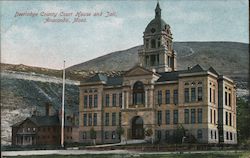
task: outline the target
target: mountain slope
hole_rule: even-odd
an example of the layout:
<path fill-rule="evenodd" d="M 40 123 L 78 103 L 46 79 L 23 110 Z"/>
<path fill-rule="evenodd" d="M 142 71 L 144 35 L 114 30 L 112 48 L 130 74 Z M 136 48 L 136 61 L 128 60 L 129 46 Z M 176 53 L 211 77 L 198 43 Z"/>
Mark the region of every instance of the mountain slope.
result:
<path fill-rule="evenodd" d="M 219 72 L 230 77 L 241 76 L 246 78 L 248 71 L 248 62 L 249 57 L 248 50 L 248 44 L 233 42 L 174 42 L 174 48 L 177 52 L 177 68 L 180 70 L 185 69 L 189 66 L 193 66 L 199 64 L 204 67 L 212 66 Z M 123 71 L 129 69 L 138 63 L 138 49 L 143 46 L 137 46 L 126 50 L 114 52 L 97 58 L 68 68 L 68 70 L 87 71 L 93 70 L 94 71 Z"/>
<path fill-rule="evenodd" d="M 40 115 L 45 115 L 45 107 L 46 103 L 50 103 L 53 106 L 52 111 L 55 112 L 60 109 L 61 105 L 62 85 L 62 79 L 49 76 L 42 74 L 35 74 L 31 73 L 2 71 L 1 74 L 1 140 L 2 144 L 10 144 L 11 138 L 11 128 L 10 126 L 20 121 L 25 119 L 26 117 L 31 116 L 34 110 Z M 78 115 L 79 93 L 78 87 L 76 82 L 68 80 L 66 85 L 65 98 L 65 107 L 66 115 L 69 116 Z"/>

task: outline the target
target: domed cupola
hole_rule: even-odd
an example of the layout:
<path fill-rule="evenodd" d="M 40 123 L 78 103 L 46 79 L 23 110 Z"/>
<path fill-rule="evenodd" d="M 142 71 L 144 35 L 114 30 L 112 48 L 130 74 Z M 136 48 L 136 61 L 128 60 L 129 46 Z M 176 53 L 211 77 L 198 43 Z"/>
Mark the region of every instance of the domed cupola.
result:
<path fill-rule="evenodd" d="M 162 19 L 161 18 L 161 9 L 159 3 L 157 3 L 157 5 L 155 9 L 155 18 L 152 20 L 150 22 L 147 26 L 145 30 L 144 34 L 147 33 L 145 34 L 150 33 L 148 34 L 152 33 L 150 34 L 157 33 L 161 33 L 159 32 L 164 31 L 170 28 L 170 26 Z"/>
<path fill-rule="evenodd" d="M 160 7 L 159 2 L 158 2 L 155 9 L 155 18 L 152 20 L 150 22 L 145 29 L 143 39 L 144 37 L 144 46 L 142 50 L 139 50 L 140 64 L 145 67 L 149 69 L 155 69 L 159 72 L 172 71 L 176 70 L 176 55 L 174 49 L 173 51 L 172 34 L 170 28 L 170 26 L 160 17 L 162 16 Z"/>

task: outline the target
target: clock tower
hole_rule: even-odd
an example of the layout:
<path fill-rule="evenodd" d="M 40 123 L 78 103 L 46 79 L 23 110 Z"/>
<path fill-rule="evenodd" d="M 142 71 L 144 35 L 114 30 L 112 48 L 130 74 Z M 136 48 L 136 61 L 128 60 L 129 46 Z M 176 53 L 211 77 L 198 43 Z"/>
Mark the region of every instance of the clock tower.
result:
<path fill-rule="evenodd" d="M 147 26 L 144 32 L 143 41 L 143 48 L 139 50 L 139 61 L 141 65 L 147 69 L 151 70 L 154 69 L 158 72 L 163 72 L 176 71 L 176 53 L 173 49 L 173 41 L 172 34 L 170 28 L 170 27 L 161 17 L 161 9 L 158 1 L 156 8 L 155 9 L 155 17 Z"/>

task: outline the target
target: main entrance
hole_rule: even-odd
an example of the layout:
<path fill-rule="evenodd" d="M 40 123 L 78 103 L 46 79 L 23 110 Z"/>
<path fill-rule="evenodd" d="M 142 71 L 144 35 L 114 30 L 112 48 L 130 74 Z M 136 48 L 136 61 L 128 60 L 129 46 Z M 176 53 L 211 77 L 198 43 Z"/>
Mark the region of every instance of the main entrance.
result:
<path fill-rule="evenodd" d="M 144 139 L 144 135 L 143 124 L 143 119 L 141 117 L 137 116 L 133 118 L 132 121 L 132 139 Z"/>

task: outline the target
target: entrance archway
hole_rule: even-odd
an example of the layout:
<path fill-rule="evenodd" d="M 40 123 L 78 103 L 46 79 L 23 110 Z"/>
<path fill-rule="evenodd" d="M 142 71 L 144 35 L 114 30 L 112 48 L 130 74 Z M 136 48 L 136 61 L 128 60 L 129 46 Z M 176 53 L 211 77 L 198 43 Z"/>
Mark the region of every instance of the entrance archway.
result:
<path fill-rule="evenodd" d="M 132 121 L 132 139 L 144 139 L 144 135 L 143 124 L 143 119 L 141 117 L 137 116 L 133 118 Z"/>

